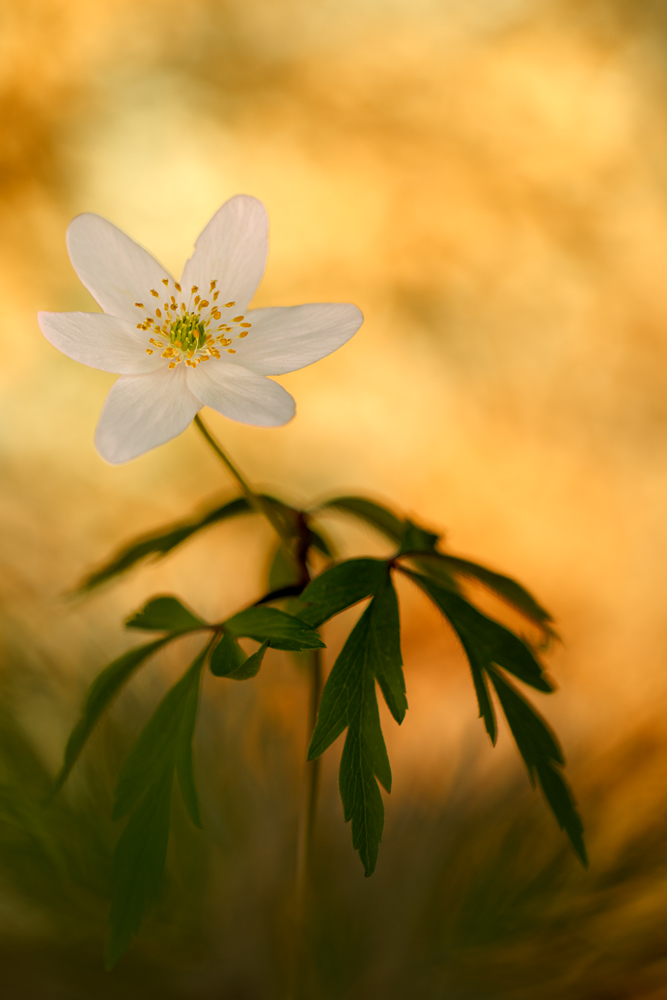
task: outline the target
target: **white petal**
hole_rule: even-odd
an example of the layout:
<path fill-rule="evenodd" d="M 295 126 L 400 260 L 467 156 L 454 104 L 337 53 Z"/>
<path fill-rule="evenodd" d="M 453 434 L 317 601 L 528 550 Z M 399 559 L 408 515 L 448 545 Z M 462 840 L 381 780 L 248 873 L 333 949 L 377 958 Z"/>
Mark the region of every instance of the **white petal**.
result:
<path fill-rule="evenodd" d="M 112 387 L 104 403 L 95 435 L 95 444 L 100 455 L 110 463 L 117 464 L 128 461 L 168 441 L 186 429 L 202 405 L 190 392 L 183 367 L 179 365 L 175 370 L 164 368 L 149 374 L 122 376 Z"/>
<path fill-rule="evenodd" d="M 247 319 L 252 325 L 248 338 L 235 342 L 236 355 L 230 361 L 264 375 L 279 375 L 305 367 L 332 353 L 348 341 L 363 323 L 363 314 L 355 305 L 344 303 L 328 304 L 311 304 L 289 307 L 276 307 L 252 310 L 248 313 Z"/>
<path fill-rule="evenodd" d="M 218 301 L 223 308 L 226 302 L 233 301 L 238 312 L 243 312 L 251 300 L 263 276 L 268 252 L 268 217 L 263 203 L 257 199 L 246 195 L 237 195 L 229 200 L 218 210 L 197 239 L 193 256 L 186 263 L 181 280 L 184 295 L 188 294 L 192 286 L 196 285 L 203 296 L 208 297 L 211 280 L 218 280 L 217 288 L 220 293 Z"/>
<path fill-rule="evenodd" d="M 277 383 L 240 366 L 217 360 L 210 360 L 199 364 L 196 369 L 188 369 L 187 374 L 189 387 L 201 402 L 231 419 L 256 426 L 280 426 L 291 420 L 295 412 L 295 402 L 291 395 Z"/>
<path fill-rule="evenodd" d="M 38 319 L 41 330 L 47 340 L 60 351 L 74 360 L 99 370 L 119 374 L 139 374 L 152 371 L 165 364 L 158 351 L 151 356 L 146 353 L 147 338 L 139 338 L 131 324 L 107 314 L 74 312 L 67 313 L 49 312 L 38 312 Z"/>
<path fill-rule="evenodd" d="M 143 302 L 148 306 L 153 300 L 149 290 L 154 289 L 162 293 L 166 290 L 161 280 L 170 278 L 168 273 L 155 258 L 114 225 L 100 216 L 87 212 L 76 217 L 69 226 L 67 234 L 67 244 L 70 258 L 79 278 L 105 312 L 136 323 L 144 311 L 135 308 L 134 302 Z"/>

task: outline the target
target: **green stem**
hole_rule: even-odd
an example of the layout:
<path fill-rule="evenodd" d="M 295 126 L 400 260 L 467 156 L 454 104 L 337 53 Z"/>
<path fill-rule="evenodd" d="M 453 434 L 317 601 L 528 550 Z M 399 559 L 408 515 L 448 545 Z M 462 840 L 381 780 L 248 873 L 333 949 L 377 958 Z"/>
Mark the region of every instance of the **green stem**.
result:
<path fill-rule="evenodd" d="M 267 518 L 275 530 L 286 549 L 287 553 L 291 556 L 293 551 L 293 539 L 278 515 L 268 502 L 254 491 L 242 474 L 212 435 L 198 413 L 194 419 L 195 425 L 212 449 L 225 465 L 239 485 L 243 494 L 254 509 Z"/>

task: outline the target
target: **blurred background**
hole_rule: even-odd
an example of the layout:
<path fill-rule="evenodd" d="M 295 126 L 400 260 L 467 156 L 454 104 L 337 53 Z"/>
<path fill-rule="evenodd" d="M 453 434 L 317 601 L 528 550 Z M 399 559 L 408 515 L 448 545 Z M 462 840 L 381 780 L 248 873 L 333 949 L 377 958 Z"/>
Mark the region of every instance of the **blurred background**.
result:
<path fill-rule="evenodd" d="M 519 578 L 552 611 L 563 640 L 546 654 L 559 693 L 535 701 L 559 732 L 587 832 L 592 867 L 583 872 L 526 776 L 505 731 L 493 752 L 480 724 L 463 654 L 445 624 L 411 591 L 401 590 L 409 713 L 401 729 L 383 719 L 395 778 L 377 873 L 365 881 L 336 794 L 337 745 L 326 754 L 308 925 L 307 996 L 338 998 L 657 1000 L 667 996 L 666 465 L 667 397 L 667 9 L 657 0 L 188 0 L 6 0 L 0 11 L 0 253 L 3 281 L 0 382 L 0 613 L 3 620 L 0 725 L 0 997 L 261 1000 L 281 996 L 305 733 L 306 676 L 284 655 L 273 653 L 256 683 L 207 681 L 195 748 L 207 828 L 193 831 L 176 804 L 166 895 L 115 972 L 102 972 L 111 854 L 119 830 L 109 820 L 111 793 L 121 758 L 162 692 L 186 662 L 179 648 L 146 666 L 100 728 L 65 793 L 47 810 L 42 803 L 87 687 L 102 667 L 133 643 L 120 626 L 125 615 L 157 592 L 175 592 L 204 615 L 226 615 L 258 596 L 270 532 L 248 520 L 212 529 L 171 556 L 82 601 L 65 595 L 119 544 L 235 492 L 194 430 L 125 467 L 108 467 L 92 447 L 95 422 L 113 377 L 70 362 L 40 337 L 35 311 L 96 308 L 69 265 L 64 234 L 73 214 L 97 211 L 131 234 L 177 275 L 203 225 L 228 196 L 245 191 L 265 201 L 271 220 L 271 254 L 256 306 L 343 300 L 359 304 L 367 320 L 354 341 L 320 364 L 280 379 L 298 400 L 297 418 L 285 428 L 258 431 L 211 415 L 209 423 L 253 481 L 301 504 L 346 492 L 365 492 L 446 531 L 449 549 Z M 383 552 L 379 539 L 331 516 L 326 527 L 347 554 Z M 329 661 L 342 642 L 342 622 L 328 631 Z"/>

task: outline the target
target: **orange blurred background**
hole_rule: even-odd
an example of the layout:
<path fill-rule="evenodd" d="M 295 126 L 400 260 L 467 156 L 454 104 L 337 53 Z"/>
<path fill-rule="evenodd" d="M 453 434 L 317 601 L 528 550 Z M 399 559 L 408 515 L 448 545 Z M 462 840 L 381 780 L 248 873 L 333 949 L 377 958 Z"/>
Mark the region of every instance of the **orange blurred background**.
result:
<path fill-rule="evenodd" d="M 439 0 L 246 0 L 113 0 L 9 0 L 0 13 L 0 251 L 3 277 L 0 386 L 2 616 L 5 624 L 5 688 L 46 769 L 54 770 L 87 683 L 128 641 L 119 626 L 127 613 L 155 592 L 174 591 L 204 615 L 227 614 L 256 596 L 269 530 L 226 525 L 83 603 L 62 596 L 115 546 L 233 490 L 194 431 L 123 467 L 107 466 L 92 447 L 95 422 L 113 377 L 76 364 L 56 352 L 38 332 L 36 310 L 94 309 L 66 258 L 65 230 L 73 214 L 98 211 L 133 236 L 177 275 L 203 225 L 226 198 L 243 191 L 263 199 L 271 219 L 271 253 L 255 306 L 352 300 L 364 310 L 365 324 L 348 346 L 316 365 L 280 379 L 298 400 L 293 423 L 270 431 L 241 426 L 209 413 L 209 423 L 252 480 L 300 503 L 339 493 L 366 492 L 446 532 L 449 548 L 519 578 L 551 610 L 564 641 L 546 655 L 560 692 L 539 704 L 563 740 L 591 845 L 592 873 L 575 877 L 573 921 L 602 878 L 632 846 L 650 839 L 651 869 L 618 877 L 621 889 L 587 937 L 565 983 L 561 959 L 531 985 L 506 970 L 503 990 L 452 996 L 657 998 L 667 997 L 665 783 L 667 772 L 665 645 L 667 358 L 667 151 L 664 109 L 667 27 L 660 4 L 631 0 Z M 520 804 L 532 798 L 506 735 L 494 753 L 486 744 L 463 657 L 444 625 L 413 595 L 404 593 L 404 651 L 411 711 L 400 732 L 385 721 L 396 786 L 387 806 L 387 843 L 403 801 L 442 802 L 464 773 L 473 787 L 516 779 Z M 285 663 L 261 685 L 256 707 L 303 746 L 303 680 Z M 381 551 L 377 539 L 332 518 L 329 528 L 348 552 Z M 11 938 L 42 940 L 32 917 L 21 924 L 15 900 L 0 921 Z M 342 825 L 331 760 L 329 822 Z M 16 973 L 16 995 L 30 993 L 24 968 Z M 143 678 L 136 688 L 154 700 L 156 681 Z M 543 828 L 560 851 L 561 841 L 548 816 Z M 440 998 L 439 984 L 412 995 Z"/>

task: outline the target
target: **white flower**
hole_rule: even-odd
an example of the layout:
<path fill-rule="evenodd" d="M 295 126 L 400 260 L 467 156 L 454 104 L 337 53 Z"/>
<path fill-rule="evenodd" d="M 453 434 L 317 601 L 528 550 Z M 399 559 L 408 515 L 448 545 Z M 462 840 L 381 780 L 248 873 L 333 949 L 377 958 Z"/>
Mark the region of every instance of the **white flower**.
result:
<path fill-rule="evenodd" d="M 78 276 L 102 308 L 104 313 L 38 313 L 41 330 L 50 343 L 74 360 L 120 376 L 109 392 L 100 415 L 95 441 L 99 453 L 110 463 L 126 462 L 182 433 L 205 404 L 233 420 L 260 426 L 279 426 L 293 418 L 296 403 L 288 392 L 266 376 L 283 374 L 305 367 L 338 349 L 354 335 L 364 319 L 358 307 L 350 304 L 316 304 L 247 310 L 263 274 L 268 250 L 268 217 L 261 201 L 240 194 L 223 204 L 197 239 L 192 257 L 186 262 L 180 282 L 175 281 L 151 255 L 111 223 L 96 214 L 82 214 L 73 220 L 66 235 L 69 254 Z"/>

